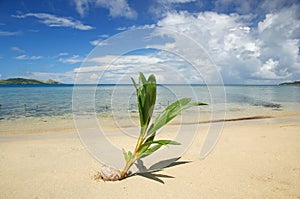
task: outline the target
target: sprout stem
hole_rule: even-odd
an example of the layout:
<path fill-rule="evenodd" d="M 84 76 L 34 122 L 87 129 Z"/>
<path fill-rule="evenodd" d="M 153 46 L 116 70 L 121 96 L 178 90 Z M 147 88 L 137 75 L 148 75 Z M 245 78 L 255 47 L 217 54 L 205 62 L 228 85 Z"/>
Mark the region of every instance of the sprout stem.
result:
<path fill-rule="evenodd" d="M 121 178 L 120 180 L 125 178 L 126 177 L 128 172 L 130 168 L 134 163 L 137 159 L 137 153 L 134 152 L 133 156 L 132 157 L 126 164 L 124 168 L 121 172 Z"/>

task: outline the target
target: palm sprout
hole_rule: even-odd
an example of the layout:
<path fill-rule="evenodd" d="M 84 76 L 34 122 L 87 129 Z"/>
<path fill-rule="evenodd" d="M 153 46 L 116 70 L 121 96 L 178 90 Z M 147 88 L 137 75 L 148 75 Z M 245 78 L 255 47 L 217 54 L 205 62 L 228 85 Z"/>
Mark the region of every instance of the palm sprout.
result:
<path fill-rule="evenodd" d="M 139 73 L 139 78 L 138 85 L 133 78 L 131 78 L 136 90 L 140 123 L 140 133 L 135 147 L 133 151 L 127 151 L 123 148 L 123 153 L 126 163 L 125 168 L 121 171 L 116 171 L 115 169 L 105 166 L 102 170 L 109 170 L 110 173 L 112 171 L 116 174 L 108 174 L 104 172 L 101 173 L 103 180 L 120 180 L 126 177 L 130 168 L 137 160 L 147 156 L 151 154 L 159 149 L 163 146 L 172 145 L 177 145 L 181 144 L 172 140 L 156 140 L 155 138 L 157 130 L 158 130 L 165 125 L 182 112 L 182 111 L 194 106 L 207 105 L 201 102 L 191 103 L 191 98 L 183 98 L 169 105 L 159 114 L 155 120 L 151 124 L 151 120 L 156 100 L 156 93 L 157 89 L 156 80 L 155 76 L 152 74 L 146 79 L 143 73 Z"/>

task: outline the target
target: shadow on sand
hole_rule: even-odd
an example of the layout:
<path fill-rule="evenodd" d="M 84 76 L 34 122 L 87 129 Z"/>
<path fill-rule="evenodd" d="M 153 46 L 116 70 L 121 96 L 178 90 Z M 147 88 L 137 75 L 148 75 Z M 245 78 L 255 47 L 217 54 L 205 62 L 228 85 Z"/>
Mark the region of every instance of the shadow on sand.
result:
<path fill-rule="evenodd" d="M 168 175 L 156 173 L 159 172 L 166 168 L 170 168 L 176 166 L 188 163 L 191 161 L 179 161 L 180 157 L 178 158 L 174 158 L 161 161 L 154 164 L 148 168 L 145 167 L 142 160 L 137 160 L 137 161 L 136 165 L 139 170 L 139 172 L 131 175 L 130 177 L 136 175 L 144 177 L 158 182 L 164 184 L 164 181 L 161 179 L 168 178 L 175 178 L 175 177 Z"/>

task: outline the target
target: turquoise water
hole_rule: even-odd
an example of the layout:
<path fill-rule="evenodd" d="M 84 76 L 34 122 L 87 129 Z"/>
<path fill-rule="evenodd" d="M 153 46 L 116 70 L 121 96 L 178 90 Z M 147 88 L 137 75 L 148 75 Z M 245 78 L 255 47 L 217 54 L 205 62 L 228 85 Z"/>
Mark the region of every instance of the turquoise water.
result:
<path fill-rule="evenodd" d="M 137 111 L 137 107 L 134 87 L 131 85 L 100 85 L 96 86 L 83 85 L 75 87 L 71 85 L 0 85 L 0 120 L 12 120 L 35 117 L 52 116 L 72 116 L 73 111 L 76 111 L 76 106 L 72 107 L 73 89 L 79 90 L 81 94 L 81 98 L 78 102 L 83 104 L 86 112 L 93 112 L 99 115 L 109 115 L 113 113 L 126 113 L 131 112 L 133 113 Z M 265 113 L 293 112 L 300 113 L 300 86 L 231 86 L 219 87 L 215 90 L 217 86 L 183 85 L 159 85 L 158 90 L 157 106 L 154 111 L 159 112 L 169 104 L 182 97 L 190 97 L 195 101 L 202 101 L 214 106 L 214 111 L 224 111 L 222 108 L 226 106 L 226 115 L 253 116 Z M 84 98 L 84 93 L 93 94 L 95 100 L 93 104 Z M 225 95 L 220 91 L 225 90 Z M 212 95 L 216 99 L 211 99 Z M 212 94 L 212 92 L 220 92 Z M 206 111 L 210 111 L 209 107 Z"/>

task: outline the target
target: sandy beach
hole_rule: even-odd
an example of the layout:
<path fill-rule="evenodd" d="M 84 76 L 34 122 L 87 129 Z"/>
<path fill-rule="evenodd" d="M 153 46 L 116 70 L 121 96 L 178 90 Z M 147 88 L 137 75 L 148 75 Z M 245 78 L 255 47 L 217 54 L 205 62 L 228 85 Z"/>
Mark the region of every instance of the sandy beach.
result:
<path fill-rule="evenodd" d="M 15 0 L 0 0 L 0 192 L 0 199 L 209 199 L 300 199 L 300 0 L 147 0 L 59 0 L 55 1 Z"/>
<path fill-rule="evenodd" d="M 273 198 L 300 198 L 300 174 L 300 117 L 294 116 L 290 118 L 281 118 L 237 121 L 225 122 L 222 134 L 212 153 L 204 159 L 199 158 L 200 149 L 205 133 L 200 129 L 192 145 L 176 164 L 161 171 L 146 175 L 135 175 L 122 181 L 112 182 L 95 181 L 93 177 L 102 165 L 90 155 L 81 143 L 78 137 L 71 120 L 65 120 L 65 129 L 61 122 L 55 123 L 49 120 L 44 128 L 45 132 L 31 129 L 31 131 L 16 132 L 17 135 L 9 135 L 4 133 L 5 122 L 1 122 L 0 153 L 1 160 L 0 165 L 0 198 L 157 198 Z M 122 143 L 124 136 L 115 136 L 114 141 Z M 22 130 L 22 125 L 18 124 L 10 131 Z"/>

